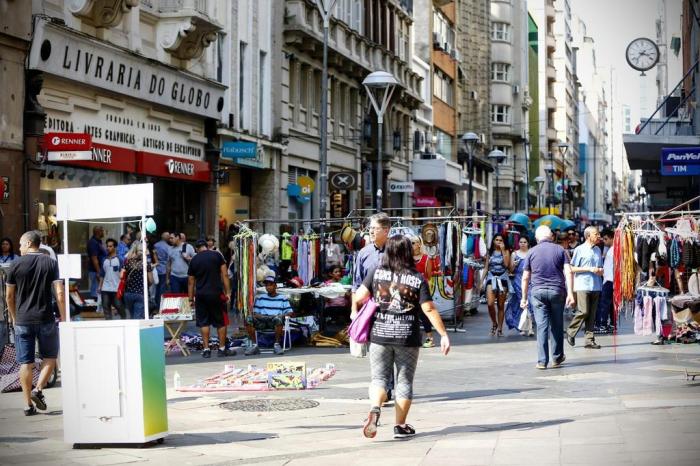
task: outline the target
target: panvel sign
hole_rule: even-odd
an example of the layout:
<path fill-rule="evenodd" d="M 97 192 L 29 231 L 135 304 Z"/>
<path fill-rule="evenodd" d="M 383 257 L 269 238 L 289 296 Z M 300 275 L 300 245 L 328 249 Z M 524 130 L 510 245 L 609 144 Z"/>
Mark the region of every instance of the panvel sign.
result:
<path fill-rule="evenodd" d="M 147 59 L 112 45 L 78 34 L 67 28 L 37 19 L 27 68 L 38 70 L 73 81 L 77 81 L 85 84 L 205 117 L 219 118 L 223 107 L 225 86 Z"/>
<path fill-rule="evenodd" d="M 661 175 L 668 176 L 687 176 L 700 175 L 700 147 L 685 147 L 681 148 L 663 148 L 661 160 Z"/>

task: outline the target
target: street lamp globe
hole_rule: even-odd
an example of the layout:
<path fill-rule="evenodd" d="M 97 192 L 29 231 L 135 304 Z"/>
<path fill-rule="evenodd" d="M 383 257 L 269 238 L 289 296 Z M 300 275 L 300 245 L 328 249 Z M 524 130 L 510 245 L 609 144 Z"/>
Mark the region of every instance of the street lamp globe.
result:
<path fill-rule="evenodd" d="M 557 145 L 558 150 L 562 157 L 564 157 L 566 154 L 570 146 L 567 143 L 563 142 L 559 142 Z"/>
<path fill-rule="evenodd" d="M 474 149 L 479 140 L 479 139 L 478 135 L 472 132 L 466 132 L 460 139 L 464 142 L 469 153 L 471 153 Z"/>
<path fill-rule="evenodd" d="M 488 154 L 488 158 L 493 160 L 498 164 L 502 162 L 506 157 L 505 153 L 500 150 L 496 149 L 494 150 L 493 150 Z"/>
<path fill-rule="evenodd" d="M 378 151 L 376 193 L 376 207 L 378 211 L 382 211 L 383 183 L 383 160 L 382 162 L 384 140 L 383 135 L 383 116 L 387 109 L 393 93 L 399 82 L 392 74 L 385 71 L 376 71 L 371 73 L 363 80 L 363 84 L 370 99 L 374 110 L 377 115 L 378 129 Z"/>

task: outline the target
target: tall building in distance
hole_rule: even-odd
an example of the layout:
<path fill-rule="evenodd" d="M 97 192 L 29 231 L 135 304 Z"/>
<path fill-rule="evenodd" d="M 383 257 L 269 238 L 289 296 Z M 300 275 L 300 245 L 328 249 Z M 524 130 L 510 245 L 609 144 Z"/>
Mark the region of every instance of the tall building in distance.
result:
<path fill-rule="evenodd" d="M 554 64 L 556 71 L 556 79 L 553 84 L 554 96 L 556 100 L 556 109 L 554 116 L 557 140 L 557 147 L 552 152 L 554 157 L 556 178 L 555 191 L 564 210 L 561 214 L 567 217 L 572 217 L 573 211 L 574 189 L 568 188 L 577 188 L 581 183 L 578 176 L 579 167 L 578 130 L 578 79 L 576 75 L 576 50 L 573 46 L 572 19 L 571 0 L 557 0 L 555 4 L 556 8 L 556 20 L 554 24 L 554 30 L 556 41 L 556 48 L 554 52 Z"/>
<path fill-rule="evenodd" d="M 608 103 L 604 76 L 598 75 L 594 39 L 588 36 L 585 23 L 578 18 L 574 23 L 573 33 L 574 37 L 574 45 L 577 49 L 578 76 L 580 83 L 578 108 L 579 156 L 579 171 L 583 174 L 584 200 L 580 213 L 581 219 L 587 222 L 611 222 L 612 218 L 606 211 L 606 177 L 609 173 L 607 150 L 608 140 Z"/>
<path fill-rule="evenodd" d="M 458 64 L 459 103 L 458 110 L 458 139 L 468 132 L 474 132 L 479 138 L 473 153 L 472 170 L 473 208 L 492 210 L 489 189 L 493 167 L 486 157 L 491 147 L 490 79 L 491 69 L 491 0 L 460 0 L 458 4 L 457 48 L 462 61 Z M 466 145 L 460 141 L 458 160 L 464 168 L 465 177 L 469 178 L 469 156 Z"/>
<path fill-rule="evenodd" d="M 557 108 L 557 100 L 555 96 L 554 87 L 557 77 L 554 56 L 557 45 L 554 31 L 556 18 L 554 0 L 533 0 L 528 2 L 528 10 L 537 27 L 537 32 L 539 48 L 538 53 L 538 60 L 539 148 L 540 172 L 538 176 L 542 176 L 543 183 L 544 203 L 545 212 L 559 213 L 560 209 L 555 196 L 555 183 L 556 161 L 553 155 L 557 152 L 558 138 L 555 122 L 555 115 Z"/>
<path fill-rule="evenodd" d="M 491 66 L 490 77 L 491 89 L 490 118 L 492 130 L 492 147 L 503 152 L 506 156 L 498 169 L 498 189 L 493 191 L 494 199 L 493 206 L 497 204 L 501 213 L 506 214 L 525 211 L 528 181 L 526 142 L 528 138 L 528 112 L 531 102 L 528 71 L 529 30 L 527 9 L 525 0 L 491 0 Z"/>

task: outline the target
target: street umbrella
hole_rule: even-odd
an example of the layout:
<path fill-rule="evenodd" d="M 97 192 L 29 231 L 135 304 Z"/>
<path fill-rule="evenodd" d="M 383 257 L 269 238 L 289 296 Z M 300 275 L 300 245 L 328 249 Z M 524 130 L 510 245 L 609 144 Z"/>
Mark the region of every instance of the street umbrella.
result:
<path fill-rule="evenodd" d="M 509 217 L 508 221 L 514 223 L 521 225 L 525 227 L 529 227 L 530 223 L 530 219 L 529 218 L 526 214 L 520 213 L 514 213 Z"/>
<path fill-rule="evenodd" d="M 561 225 L 560 229 L 563 231 L 574 229 L 575 229 L 576 226 L 574 222 L 568 219 L 565 219 L 561 221 Z"/>
<path fill-rule="evenodd" d="M 549 226 L 551 230 L 562 229 L 562 223 L 563 223 L 561 218 L 555 215 L 546 215 L 534 221 L 534 225 L 536 228 L 542 225 Z"/>

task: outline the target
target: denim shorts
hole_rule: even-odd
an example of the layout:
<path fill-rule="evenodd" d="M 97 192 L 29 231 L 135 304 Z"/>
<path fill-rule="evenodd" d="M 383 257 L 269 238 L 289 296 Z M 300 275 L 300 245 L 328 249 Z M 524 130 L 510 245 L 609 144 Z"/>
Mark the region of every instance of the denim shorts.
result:
<path fill-rule="evenodd" d="M 36 339 L 39 343 L 39 353 L 42 358 L 53 359 L 57 358 L 59 350 L 59 337 L 58 326 L 54 321 L 49 323 L 25 325 L 15 325 L 15 336 L 16 358 L 18 364 L 30 364 L 35 361 L 36 347 Z"/>

